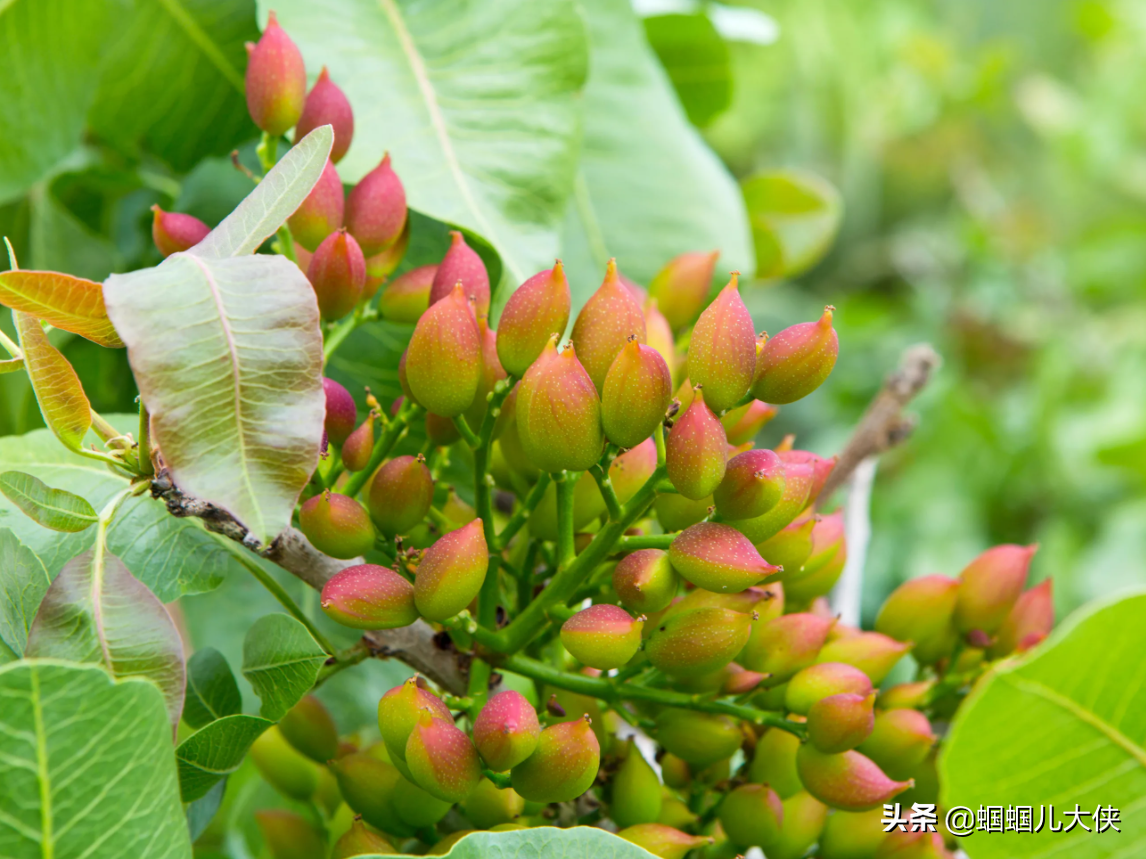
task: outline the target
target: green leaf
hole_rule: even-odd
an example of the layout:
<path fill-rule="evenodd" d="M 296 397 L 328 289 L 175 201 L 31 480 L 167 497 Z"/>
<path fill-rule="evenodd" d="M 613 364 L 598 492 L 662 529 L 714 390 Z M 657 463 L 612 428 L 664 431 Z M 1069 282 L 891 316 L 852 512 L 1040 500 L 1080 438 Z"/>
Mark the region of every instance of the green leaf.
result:
<path fill-rule="evenodd" d="M 95 548 L 70 561 L 55 579 L 44 596 L 29 632 L 25 654 L 30 657 L 66 659 L 75 662 L 100 664 L 116 678 L 140 676 L 150 680 L 162 691 L 173 728 L 178 724 L 184 701 L 185 671 L 182 641 L 166 609 L 144 585 L 134 578 L 118 558 L 107 553 L 97 539 Z"/>
<path fill-rule="evenodd" d="M 105 285 L 109 313 L 127 345 L 132 370 L 151 415 L 152 434 L 176 483 L 184 492 L 228 509 L 262 543 L 269 543 L 289 522 L 299 495 L 317 465 L 323 425 L 322 344 L 317 305 L 312 286 L 297 266 L 282 256 L 260 255 L 215 259 L 177 253 L 155 268 L 109 278 Z"/>
<path fill-rule="evenodd" d="M 0 667 L 0 801 L 0 855 L 17 859 L 84 856 L 88 859 L 190 859 L 192 852 L 179 794 L 170 733 L 161 696 L 153 684 L 140 680 L 115 681 L 101 668 L 41 660 L 25 660 Z"/>
<path fill-rule="evenodd" d="M 313 131 L 289 151 L 261 181 L 257 187 L 193 250 L 195 255 L 208 258 L 238 257 L 254 253 L 263 242 L 276 231 L 307 197 L 320 177 L 328 159 L 333 140 L 333 131 L 324 125 Z"/>
<path fill-rule="evenodd" d="M 644 18 L 644 26 L 648 41 L 662 63 L 691 122 L 703 128 L 732 104 L 732 75 L 728 45 L 705 14 L 667 14 Z"/>
<path fill-rule="evenodd" d="M 757 276 L 763 278 L 791 277 L 810 269 L 828 252 L 839 228 L 843 211 L 842 201 L 835 188 L 818 176 L 801 171 L 783 171 L 756 174 L 743 181 L 742 188 L 752 226 L 757 258 Z"/>
<path fill-rule="evenodd" d="M 99 521 L 96 512 L 85 499 L 66 491 L 49 487 L 34 476 L 16 471 L 0 472 L 0 492 L 38 524 L 52 530 L 70 533 L 82 531 Z"/>
<path fill-rule="evenodd" d="M 224 656 L 212 646 L 195 653 L 187 662 L 187 679 L 186 696 L 182 716 L 185 723 L 194 728 L 202 728 L 212 721 L 239 713 L 242 708 L 242 698 L 233 674 Z"/>
<path fill-rule="evenodd" d="M 24 545 L 10 529 L 0 527 L 0 663 L 17 660 L 25 651 L 28 631 L 40 603 L 50 584 L 50 579 L 44 565 L 31 549 Z"/>
<path fill-rule="evenodd" d="M 100 281 L 113 271 L 122 270 L 124 263 L 123 254 L 109 238 L 94 231 L 59 201 L 46 181 L 33 187 L 29 194 L 29 232 L 30 258 L 24 261 L 32 268 L 41 270 L 64 271 L 76 276 Z"/>
<path fill-rule="evenodd" d="M 275 722 L 256 716 L 236 714 L 217 719 L 183 741 L 176 749 L 181 795 L 184 802 L 192 802 L 206 795 L 221 779 L 237 770 L 254 741 Z"/>
<path fill-rule="evenodd" d="M 244 640 L 242 673 L 247 678 L 262 701 L 261 715 L 276 722 L 313 687 L 320 668 L 328 656 L 300 622 L 287 614 L 271 614 L 261 618 L 250 627 Z"/>
<path fill-rule="evenodd" d="M 206 531 L 198 519 L 172 517 L 161 502 L 146 496 L 125 499 L 108 531 L 108 548 L 164 603 L 183 595 L 213 590 L 228 572 L 246 575 L 217 537 Z M 39 429 L 22 436 L 0 437 L 0 471 L 19 469 L 51 485 L 65 486 L 100 509 L 117 493 L 128 486 L 127 478 L 63 448 L 47 429 Z M 46 530 L 35 523 L 6 498 L 0 497 L 0 528 L 8 528 L 37 555 L 53 578 L 69 560 L 91 547 L 95 538 L 94 528 L 70 535 Z M 134 431 L 138 424 L 137 415 L 112 415 L 105 417 L 121 431 Z"/>
<path fill-rule="evenodd" d="M 130 152 L 143 148 L 168 162 L 176 171 L 189 171 L 205 155 L 224 155 L 257 132 L 247 115 L 244 93 L 245 41 L 258 41 L 253 0 L 136 0 L 133 11 L 117 23 L 88 123 L 98 136 Z"/>
<path fill-rule="evenodd" d="M 940 759 L 943 806 L 1017 805 L 1034 806 L 1037 819 L 1039 805 L 1054 805 L 1059 824 L 1064 811 L 1078 805 L 1092 813 L 1099 804 L 1121 808 L 1123 836 L 1108 832 L 1101 836 L 1076 827 L 1072 833 L 977 833 L 960 840 L 974 859 L 1068 856 L 1077 859 L 1141 854 L 1146 808 L 1139 801 L 1146 792 L 1146 675 L 1141 668 L 1146 636 L 1142 618 L 1146 608 L 1146 592 L 1081 610 L 1027 657 L 1001 666 L 981 681 L 957 713 Z"/>
<path fill-rule="evenodd" d="M 222 804 L 228 782 L 227 778 L 222 778 L 202 797 L 186 805 L 185 811 L 190 839 L 194 843 L 216 816 Z"/>
<path fill-rule="evenodd" d="M 455 843 L 445 855 L 454 859 L 550 859 L 555 856 L 564 859 L 649 859 L 653 855 L 644 849 L 600 828 L 581 826 L 566 829 L 544 826 L 535 828 L 505 832 L 474 832 Z"/>
<path fill-rule="evenodd" d="M 344 181 L 352 183 L 377 166 L 387 149 L 407 191 L 409 206 L 440 220 L 464 226 L 487 238 L 503 258 L 507 279 L 515 286 L 552 263 L 558 249 L 558 233 L 575 172 L 587 55 L 582 16 L 573 0 L 497 0 L 420 3 L 409 0 L 333 0 L 320 4 L 305 0 L 265 0 L 259 3 L 260 21 L 273 7 L 281 24 L 297 43 L 312 71 L 326 65 L 355 108 L 355 140 L 338 169 Z"/>
<path fill-rule="evenodd" d="M 621 272 L 644 284 L 671 258 L 685 251 L 721 249 L 718 271 L 752 271 L 755 267 L 744 203 L 733 178 L 689 123 L 626 0 L 585 0 L 584 5 L 591 31 L 591 75 L 585 90 L 585 128 L 580 171 L 566 221 L 562 252 L 577 307 L 600 285 L 608 258 L 616 257 Z"/>
<path fill-rule="evenodd" d="M 3 132 L 0 136 L 0 203 L 22 194 L 77 147 L 81 141 L 85 115 L 95 93 L 105 38 L 122 4 L 113 0 L 88 0 L 80 5 L 70 0 L 3 0 L 0 4 L 0 98 L 4 113 Z"/>
<path fill-rule="evenodd" d="M 73 367 L 49 341 L 39 321 L 33 317 L 14 311 L 12 315 L 31 384 L 45 422 L 62 444 L 73 450 L 78 450 L 92 422 L 90 404 Z"/>
<path fill-rule="evenodd" d="M 54 326 L 80 335 L 101 345 L 117 349 L 123 345 L 107 317 L 101 285 L 93 281 L 53 271 L 35 271 L 21 270 L 0 273 L 0 303 L 48 322 Z"/>

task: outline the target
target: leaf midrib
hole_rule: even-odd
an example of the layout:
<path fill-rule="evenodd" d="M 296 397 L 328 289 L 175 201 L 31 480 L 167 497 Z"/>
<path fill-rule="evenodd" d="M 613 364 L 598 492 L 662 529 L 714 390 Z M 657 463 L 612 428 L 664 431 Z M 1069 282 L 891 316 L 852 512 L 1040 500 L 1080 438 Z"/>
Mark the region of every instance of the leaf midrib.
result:
<path fill-rule="evenodd" d="M 41 805 L 41 859 L 53 859 L 54 847 L 52 802 L 46 738 L 39 684 L 39 674 L 37 668 L 33 665 L 30 675 L 34 726 L 36 741 L 37 766 Z"/>
<path fill-rule="evenodd" d="M 27 500 L 31 505 L 61 514 L 66 517 L 70 517 L 93 523 L 98 522 L 98 516 L 93 512 L 89 514 L 57 506 L 50 503 L 33 498 L 30 494 L 14 485 L 9 481 L 4 481 L 4 485 L 13 493 Z M 58 490 L 44 485 L 48 493 L 57 494 L 63 492 L 62 497 L 79 497 L 65 491 Z"/>

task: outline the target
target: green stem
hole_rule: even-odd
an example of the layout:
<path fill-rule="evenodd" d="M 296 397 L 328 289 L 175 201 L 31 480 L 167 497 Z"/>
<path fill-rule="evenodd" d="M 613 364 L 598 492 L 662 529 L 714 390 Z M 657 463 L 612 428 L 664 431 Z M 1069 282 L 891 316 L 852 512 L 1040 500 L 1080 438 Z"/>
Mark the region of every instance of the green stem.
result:
<path fill-rule="evenodd" d="M 324 365 L 333 354 L 356 328 L 365 323 L 380 318 L 377 310 L 373 308 L 360 308 L 356 312 L 340 321 L 328 330 L 324 338 Z"/>
<path fill-rule="evenodd" d="M 107 442 L 115 438 L 119 438 L 123 436 L 119 431 L 93 409 L 91 408 L 92 428 L 102 441 Z"/>
<path fill-rule="evenodd" d="M 316 679 L 315 687 L 319 686 L 331 677 L 346 669 L 358 664 L 371 656 L 370 649 L 360 640 L 353 647 L 335 654 L 332 660 L 322 666 Z"/>
<path fill-rule="evenodd" d="M 517 611 L 521 612 L 532 599 L 533 589 L 533 568 L 536 562 L 539 545 L 538 540 L 532 540 L 527 547 L 525 559 L 521 568 L 517 583 Z"/>
<path fill-rule="evenodd" d="M 617 550 L 627 552 L 651 548 L 668 549 L 678 534 L 670 534 L 633 536 L 622 536 L 617 542 Z"/>
<path fill-rule="evenodd" d="M 519 508 L 512 516 L 495 542 L 497 548 L 504 548 L 509 542 L 524 525 L 536 507 L 540 502 L 551 480 L 549 473 L 541 473 L 538 480 Z"/>
<path fill-rule="evenodd" d="M 617 683 L 608 678 L 569 673 L 526 656 L 516 654 L 495 657 L 494 662 L 497 666 L 547 684 L 614 703 L 624 700 L 644 701 L 701 712 L 725 714 L 757 724 L 780 728 L 803 738 L 806 731 L 804 724 L 790 721 L 778 712 L 761 710 L 720 700 L 704 700 L 702 696 L 664 689 L 656 689 L 631 683 Z"/>
<path fill-rule="evenodd" d="M 139 406 L 138 451 L 138 456 L 141 476 L 150 476 L 154 474 L 154 470 L 151 458 L 150 427 L 150 416 L 141 396 Z"/>
<path fill-rule="evenodd" d="M 556 562 L 559 569 L 567 568 L 575 557 L 574 536 L 574 495 L 577 481 L 566 470 L 554 474 L 552 479 L 556 482 L 557 500 L 557 551 Z"/>
<path fill-rule="evenodd" d="M 501 563 L 501 557 L 493 554 L 489 560 L 489 565 L 478 598 L 478 622 L 480 626 L 489 629 L 496 627 L 497 617 L 497 605 L 500 592 L 499 581 L 499 574 Z M 487 661 L 476 658 L 471 662 L 468 694 L 474 700 L 470 711 L 471 717 L 475 718 L 487 701 L 491 674 L 491 668 Z"/>
<path fill-rule="evenodd" d="M 477 434 L 472 430 L 463 414 L 459 414 L 453 418 L 454 425 L 468 446 L 472 449 L 477 449 L 480 444 L 480 440 Z"/>
<path fill-rule="evenodd" d="M 504 789 L 512 787 L 512 782 L 511 778 L 508 774 L 495 772 L 487 768 L 483 768 L 483 775 L 491 781 L 494 785 L 500 789 Z"/>
<path fill-rule="evenodd" d="M 378 467 L 405 433 L 411 420 L 422 412 L 422 408 L 406 400 L 398 413 L 376 443 L 367 466 L 363 470 L 352 473 L 342 493 L 352 498 L 356 496 L 370 476 L 376 471 Z"/>
<path fill-rule="evenodd" d="M 590 470 L 597 483 L 608 510 L 610 519 L 616 521 L 622 515 L 621 506 L 609 476 L 599 464 L 593 466 Z"/>
<path fill-rule="evenodd" d="M 22 358 L 23 355 L 18 345 L 11 340 L 1 329 L 0 331 L 0 343 L 12 358 Z"/>
<path fill-rule="evenodd" d="M 664 466 L 666 461 L 666 453 L 663 424 L 658 424 L 655 429 L 653 434 L 656 449 L 657 461 L 658 466 Z"/>
<path fill-rule="evenodd" d="M 278 138 L 264 131 L 258 144 L 256 150 L 264 174 L 268 172 L 274 167 L 277 160 L 277 154 Z"/>
<path fill-rule="evenodd" d="M 295 252 L 293 238 L 288 226 L 285 223 L 280 226 L 276 232 L 278 248 L 279 253 L 297 265 L 298 260 Z"/>
<path fill-rule="evenodd" d="M 485 539 L 490 551 L 496 551 L 497 536 L 493 519 L 491 478 L 488 473 L 490 454 L 494 429 L 502 404 L 512 388 L 515 380 L 511 376 L 498 381 L 488 396 L 487 408 L 478 432 L 475 437 L 476 443 L 470 445 L 474 450 L 474 471 L 475 505 L 477 516 L 482 520 Z M 468 424 L 462 415 L 457 419 L 469 429 Z"/>

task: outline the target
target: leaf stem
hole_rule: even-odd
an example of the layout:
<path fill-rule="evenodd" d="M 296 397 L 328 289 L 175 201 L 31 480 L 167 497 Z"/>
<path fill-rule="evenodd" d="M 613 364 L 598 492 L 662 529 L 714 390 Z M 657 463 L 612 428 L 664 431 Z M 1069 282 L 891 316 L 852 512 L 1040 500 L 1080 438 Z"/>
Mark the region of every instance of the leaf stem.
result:
<path fill-rule="evenodd" d="M 139 402 L 139 421 L 137 449 L 141 475 L 146 477 L 154 474 L 154 470 L 151 457 L 150 426 L 150 416 L 141 395 Z"/>
<path fill-rule="evenodd" d="M 621 506 L 609 476 L 599 464 L 593 466 L 590 470 L 597 483 L 608 510 L 610 519 L 616 521 L 622 515 Z"/>
<path fill-rule="evenodd" d="M 519 508 L 512 516 L 495 542 L 498 549 L 504 548 L 526 522 L 543 497 L 551 481 L 549 473 L 541 473 L 538 480 Z"/>
<path fill-rule="evenodd" d="M 360 307 L 353 315 L 349 316 L 335 324 L 326 334 L 324 338 L 324 365 L 333 354 L 356 328 L 367 322 L 379 319 L 378 311 L 372 307 Z"/>
<path fill-rule="evenodd" d="M 556 484 L 557 500 L 557 547 L 556 562 L 559 569 L 567 568 L 575 557 L 574 536 L 574 496 L 577 480 L 569 471 L 562 471 L 553 474 L 553 479 Z"/>
<path fill-rule="evenodd" d="M 473 431 L 463 413 L 453 417 L 453 424 L 463 439 L 470 448 L 476 450 L 480 444 L 480 440 L 477 434 Z"/>

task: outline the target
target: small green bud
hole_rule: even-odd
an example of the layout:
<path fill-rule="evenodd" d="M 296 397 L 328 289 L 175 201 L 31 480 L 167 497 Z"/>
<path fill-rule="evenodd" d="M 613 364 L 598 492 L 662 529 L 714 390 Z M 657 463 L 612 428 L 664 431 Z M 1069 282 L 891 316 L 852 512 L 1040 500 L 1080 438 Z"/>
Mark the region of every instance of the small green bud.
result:
<path fill-rule="evenodd" d="M 800 739 L 792 733 L 779 728 L 769 728 L 757 741 L 755 752 L 748 773 L 749 780 L 754 783 L 770 785 L 782 799 L 786 799 L 804 790 L 796 769 L 796 753 L 801 744 Z"/>
<path fill-rule="evenodd" d="M 809 710 L 807 723 L 808 739 L 820 751 L 826 753 L 838 753 L 854 749 L 872 734 L 874 723 L 874 704 L 876 693 L 870 692 L 865 695 L 846 693 L 830 695 L 815 702 Z"/>
<path fill-rule="evenodd" d="M 357 856 L 377 854 L 392 854 L 397 852 L 394 846 L 383 836 L 367 828 L 362 820 L 355 820 L 350 829 L 340 837 L 334 846 L 331 855 L 331 859 L 350 859 Z"/>
<path fill-rule="evenodd" d="M 407 202 L 403 185 L 391 166 L 390 156 L 387 152 L 378 166 L 361 178 L 348 195 L 345 206 L 345 219 L 346 227 L 357 241 L 366 256 L 373 257 L 393 245 L 402 235 L 407 219 Z"/>
<path fill-rule="evenodd" d="M 361 425 L 353 431 L 343 444 L 341 452 L 343 464 L 348 471 L 359 471 L 367 466 L 374 447 L 374 427 L 375 413 L 371 411 Z"/>
<path fill-rule="evenodd" d="M 708 607 L 685 611 L 661 621 L 649 638 L 646 649 L 649 660 L 656 668 L 675 676 L 696 676 L 717 670 L 730 662 L 743 649 L 749 638 L 751 623 L 748 615 L 722 608 Z"/>
<path fill-rule="evenodd" d="M 398 786 L 403 780 L 398 770 L 392 765 L 367 752 L 355 752 L 332 761 L 329 765 L 337 780 L 340 791 L 347 805 L 373 827 L 400 837 L 406 837 L 413 834 L 411 827 L 404 823 L 398 815 L 393 805 L 393 800 Z"/>
<path fill-rule="evenodd" d="M 622 829 L 616 833 L 618 837 L 635 844 L 661 859 L 683 859 L 689 851 L 706 844 L 712 844 L 714 839 L 710 836 L 690 835 L 674 828 L 655 823 L 645 823 Z"/>
<path fill-rule="evenodd" d="M 719 816 L 721 824 L 729 839 L 739 846 L 763 846 L 771 844 L 778 840 L 783 818 L 783 804 L 776 791 L 767 785 L 750 783 L 739 787 L 729 793 L 720 805 Z"/>
<path fill-rule="evenodd" d="M 859 750 L 869 757 L 892 778 L 909 778 L 926 758 L 937 739 L 926 716 L 914 709 L 892 709 L 882 711 L 876 715 L 873 730 L 868 738 L 859 746 Z"/>
<path fill-rule="evenodd" d="M 777 534 L 798 517 L 807 506 L 813 479 L 813 469 L 810 465 L 784 462 L 784 487 L 780 500 L 769 510 L 760 516 L 729 522 L 734 527 L 746 535 L 751 542 L 758 546 Z M 781 453 L 781 461 L 785 459 Z"/>
<path fill-rule="evenodd" d="M 911 648 L 910 643 L 900 643 L 883 634 L 875 632 L 863 632 L 858 634 L 836 639 L 824 645 L 816 661 L 821 663 L 828 662 L 840 662 L 855 666 L 866 673 L 875 685 L 881 683 L 896 664 Z"/>
<path fill-rule="evenodd" d="M 763 427 L 775 417 L 778 412 L 777 407 L 758 400 L 754 400 L 749 403 L 726 412 L 720 419 L 722 424 L 725 428 L 729 444 L 736 446 L 752 441 Z"/>
<path fill-rule="evenodd" d="M 287 740 L 277 725 L 269 728 L 252 743 L 250 754 L 257 768 L 265 780 L 278 791 L 289 798 L 306 801 L 313 797 L 318 786 L 318 765 L 298 751 Z"/>
<path fill-rule="evenodd" d="M 491 697 L 483 707 L 474 722 L 472 733 L 475 745 L 482 758 L 491 769 L 498 772 L 508 771 L 528 758 L 537 749 L 541 728 L 535 710 L 521 694 L 512 690 L 506 690 Z"/>
<path fill-rule="evenodd" d="M 286 740 L 297 750 L 318 763 L 324 763 L 336 756 L 338 744 L 337 728 L 328 710 L 314 695 L 306 695 L 279 721 L 279 728 Z"/>
<path fill-rule="evenodd" d="M 356 629 L 389 629 L 409 626 L 419 618 L 415 602 L 414 586 L 397 572 L 375 564 L 360 564 L 343 569 L 334 575 L 323 587 L 320 603 L 324 613 L 339 623 Z"/>
<path fill-rule="evenodd" d="M 369 515 L 357 501 L 347 496 L 326 491 L 307 500 L 300 509 L 299 518 L 300 529 L 314 547 L 333 558 L 348 559 L 361 556 L 373 548 L 375 536 Z"/>
<path fill-rule="evenodd" d="M 315 292 L 323 321 L 333 322 L 351 313 L 361 298 L 366 281 L 366 267 L 365 258 L 354 237 L 348 234 L 344 228 L 340 228 L 325 238 L 317 247 L 307 269 L 307 276 Z"/>
<path fill-rule="evenodd" d="M 800 671 L 786 684 L 785 706 L 791 712 L 806 716 L 815 702 L 829 696 L 844 693 L 850 693 L 862 696 L 868 695 L 873 689 L 872 682 L 864 672 L 851 665 L 830 662 L 813 665 Z"/>
<path fill-rule="evenodd" d="M 756 370 L 757 377 L 752 387 L 753 396 L 768 403 L 781 405 L 795 402 L 816 390 L 826 379 L 834 367 L 838 354 L 838 336 L 832 325 L 832 308 L 828 306 L 818 321 L 798 324 L 785 329 L 766 342 L 758 358 Z"/>
<path fill-rule="evenodd" d="M 891 780 L 872 760 L 857 751 L 847 751 L 836 754 L 825 754 L 810 744 L 804 744 L 797 751 L 797 771 L 807 791 L 826 805 L 846 811 L 864 811 L 880 806 L 911 787 L 913 782 Z"/>
<path fill-rule="evenodd" d="M 733 272 L 730 281 L 700 316 L 691 334 L 688 350 L 689 376 L 694 385 L 703 386 L 706 401 L 714 412 L 720 413 L 733 407 L 747 392 L 753 380 L 756 361 L 755 336 L 752 319 L 738 291 L 738 273 Z"/>
<path fill-rule="evenodd" d="M 875 621 L 875 630 L 901 642 L 914 642 L 913 655 L 920 664 L 931 665 L 950 654 L 958 637 L 952 621 L 960 583 L 946 576 L 935 574 L 912 579 L 899 586 L 885 601 Z"/>
<path fill-rule="evenodd" d="M 419 613 L 428 620 L 441 621 L 454 616 L 472 602 L 480 590 L 488 568 L 489 556 L 481 519 L 475 519 L 461 528 L 444 535 L 426 550 L 415 574 L 415 599 Z"/>
<path fill-rule="evenodd" d="M 723 478 L 712 495 L 717 509 L 726 520 L 752 519 L 763 515 L 776 506 L 783 496 L 785 487 L 784 466 L 778 454 L 768 449 L 754 449 L 738 454 L 729 461 Z"/>
<path fill-rule="evenodd" d="M 381 532 L 389 536 L 408 533 L 423 521 L 432 503 L 435 483 L 423 457 L 419 456 L 400 456 L 389 461 L 380 468 L 372 480 L 368 497 L 371 516 Z"/>
<path fill-rule="evenodd" d="M 489 829 L 513 822 L 524 812 L 525 800 L 511 788 L 499 788 L 487 779 L 483 778 L 476 787 L 464 801 L 461 810 L 470 821 L 479 829 Z"/>
<path fill-rule="evenodd" d="M 512 768 L 511 777 L 514 789 L 527 801 L 545 803 L 569 801 L 579 796 L 589 789 L 596 777 L 600 761 L 600 744 L 586 718 L 551 725 L 541 732 L 536 750 L 525 761 Z"/>
<path fill-rule="evenodd" d="M 198 218 L 187 214 L 165 211 L 156 204 L 150 208 L 154 214 L 152 225 L 152 236 L 156 247 L 165 258 L 174 253 L 185 251 L 196 245 L 206 237 L 210 231 L 210 227 Z"/>
<path fill-rule="evenodd" d="M 712 510 L 715 502 L 712 495 L 696 500 L 688 499 L 684 495 L 673 493 L 657 494 L 654 504 L 654 509 L 658 520 L 666 533 L 682 530 L 704 520 Z"/>
<path fill-rule="evenodd" d="M 1027 578 L 1030 562 L 1038 545 L 1022 546 L 1007 544 L 990 548 L 973 560 L 961 573 L 954 619 L 959 631 L 965 633 L 978 628 L 990 636 L 1002 625 L 1022 592 Z"/>
<path fill-rule="evenodd" d="M 254 816 L 261 832 L 266 846 L 273 859 L 314 859 L 323 855 L 325 851 L 325 839 L 321 831 L 299 814 L 279 809 L 264 809 L 255 812 Z"/>
<path fill-rule="evenodd" d="M 481 378 L 481 341 L 472 308 L 459 284 L 445 297 L 432 304 L 416 325 L 406 353 L 405 371 L 408 385 L 415 399 L 429 411 L 444 417 L 453 417 L 463 413 L 473 404 Z"/>
<path fill-rule="evenodd" d="M 558 354 L 555 337 L 550 339 L 542 354 L 522 379 L 515 408 L 518 432 L 524 452 L 532 463 L 541 470 L 555 473 L 563 470 L 585 471 L 598 461 L 604 445 L 600 404 L 596 388 L 571 345 Z"/>
<path fill-rule="evenodd" d="M 469 737 L 454 725 L 453 721 L 434 717 L 427 711 L 423 711 L 407 742 L 405 758 L 416 784 L 442 801 L 454 803 L 464 800 L 481 780 L 481 765 L 476 751 Z"/>
<path fill-rule="evenodd" d="M 688 499 L 697 500 L 713 494 L 724 478 L 726 467 L 727 442 L 723 428 L 716 416 L 706 403 L 701 392 L 697 391 L 693 401 L 675 423 L 666 440 L 666 462 L 668 476 L 679 493 Z"/>
<path fill-rule="evenodd" d="M 303 59 L 296 45 L 279 25 L 273 11 L 269 14 L 266 27 L 257 44 L 247 44 L 248 64 L 245 75 L 245 90 L 248 110 L 256 126 L 273 137 L 278 137 L 297 124 L 302 115 L 306 98 L 306 73 Z"/>
<path fill-rule="evenodd" d="M 696 771 L 732 756 L 740 746 L 744 738 L 738 723 L 729 716 L 672 708 L 665 708 L 656 717 L 655 739 L 672 755 L 688 764 Z"/>
<path fill-rule="evenodd" d="M 306 250 L 313 253 L 325 239 L 342 226 L 345 202 L 342 183 L 333 163 L 328 160 L 319 180 L 301 205 L 287 220 L 293 239 Z"/>
<path fill-rule="evenodd" d="M 453 720 L 450 711 L 436 695 L 418 685 L 417 678 L 412 678 L 389 690 L 381 698 L 378 705 L 378 720 L 381 735 L 391 759 L 405 762 L 405 753 L 409 737 L 418 721 L 421 712 L 426 709 L 433 715 L 445 720 Z"/>
<path fill-rule="evenodd" d="M 877 849 L 885 837 L 884 827 L 881 821 L 885 816 L 882 807 L 865 812 L 850 812 L 836 811 L 829 815 L 819 845 L 823 859 L 874 859 Z"/>
<path fill-rule="evenodd" d="M 612 780 L 609 814 L 618 827 L 624 828 L 641 824 L 658 822 L 662 808 L 662 789 L 659 779 L 634 742 L 630 738 L 625 757 Z"/>
<path fill-rule="evenodd" d="M 662 356 L 652 347 L 638 343 L 634 337 L 623 347 L 611 365 L 605 378 L 601 396 L 601 412 L 604 431 L 610 441 L 622 448 L 632 448 L 648 438 L 663 420 L 672 398 L 672 382 L 669 370 Z"/>
<path fill-rule="evenodd" d="M 659 309 L 674 329 L 683 329 L 694 321 L 707 300 L 711 287 L 719 251 L 706 252 L 691 252 L 679 255 L 669 262 L 649 283 L 650 297 L 658 302 Z"/>
<path fill-rule="evenodd" d="M 429 296 L 433 278 L 437 270 L 437 265 L 425 265 L 407 271 L 387 284 L 379 299 L 379 310 L 386 321 L 402 323 L 416 323 L 429 307 Z"/>
<path fill-rule="evenodd" d="M 740 592 L 769 576 L 780 572 L 780 568 L 768 564 L 744 536 L 729 526 L 715 523 L 701 522 L 681 532 L 673 541 L 669 550 L 669 560 L 675 570 L 685 579 L 700 588 L 715 592 Z"/>
<path fill-rule="evenodd" d="M 542 271 L 526 280 L 509 298 L 499 318 L 498 357 L 507 371 L 517 377 L 522 377 L 544 349 L 554 332 L 560 337 L 564 333 L 570 315 L 571 295 L 562 264 L 559 259 L 552 269 Z"/>
<path fill-rule="evenodd" d="M 614 570 L 612 579 L 613 587 L 624 605 L 631 610 L 642 613 L 652 613 L 667 608 L 678 590 L 678 578 L 669 561 L 667 552 L 657 549 L 646 549 L 636 551 L 622 559 Z"/>
<path fill-rule="evenodd" d="M 644 622 L 643 618 L 634 619 L 624 609 L 614 605 L 596 604 L 579 611 L 563 623 L 560 633 L 562 644 L 571 655 L 585 665 L 601 670 L 618 668 L 629 662 L 639 649 Z"/>
<path fill-rule="evenodd" d="M 297 121 L 293 138 L 295 145 L 316 128 L 330 124 L 335 135 L 330 155 L 332 162 L 338 163 L 347 152 L 352 141 L 354 129 L 354 119 L 352 107 L 342 90 L 330 79 L 327 67 L 323 66 L 316 82 L 306 97 L 301 117 Z"/>
<path fill-rule="evenodd" d="M 615 260 L 610 259 L 603 283 L 584 305 L 574 324 L 571 338 L 583 365 L 598 392 L 602 391 L 607 373 L 614 360 L 632 336 L 639 343 L 646 343 L 646 323 L 638 301 L 621 282 L 617 272 Z"/>
<path fill-rule="evenodd" d="M 996 640 L 990 650 L 991 658 L 999 658 L 1016 650 L 1023 651 L 1044 639 L 1054 626 L 1054 606 L 1052 592 L 1052 580 L 1048 578 L 1038 585 L 1024 592 L 1019 598 L 999 630 Z M 913 653 L 918 653 L 918 643 Z"/>
<path fill-rule="evenodd" d="M 810 613 L 795 613 L 781 616 L 765 623 L 758 623 L 753 627 L 751 637 L 739 660 L 746 668 L 771 675 L 769 682 L 772 686 L 786 682 L 798 672 L 814 663 L 823 647 L 835 619 L 826 619 Z"/>
<path fill-rule="evenodd" d="M 450 231 L 451 243 L 436 272 L 430 294 L 430 306 L 450 295 L 454 289 L 456 284 L 461 283 L 465 297 L 473 301 L 475 317 L 488 316 L 491 297 L 488 273 L 479 255 L 468 246 L 462 233 L 458 231 Z"/>

